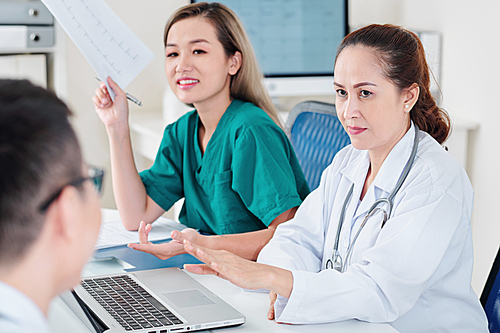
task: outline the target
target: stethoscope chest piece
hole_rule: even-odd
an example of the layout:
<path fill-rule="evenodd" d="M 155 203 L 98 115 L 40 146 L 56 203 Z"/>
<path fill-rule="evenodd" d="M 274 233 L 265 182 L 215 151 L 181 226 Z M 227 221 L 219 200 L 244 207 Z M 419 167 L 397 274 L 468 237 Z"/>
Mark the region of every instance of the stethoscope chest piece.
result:
<path fill-rule="evenodd" d="M 329 269 L 334 269 L 340 272 L 342 272 L 343 268 L 342 257 L 337 253 L 336 253 L 332 255 L 332 258 L 327 260 L 326 264 L 326 268 Z"/>

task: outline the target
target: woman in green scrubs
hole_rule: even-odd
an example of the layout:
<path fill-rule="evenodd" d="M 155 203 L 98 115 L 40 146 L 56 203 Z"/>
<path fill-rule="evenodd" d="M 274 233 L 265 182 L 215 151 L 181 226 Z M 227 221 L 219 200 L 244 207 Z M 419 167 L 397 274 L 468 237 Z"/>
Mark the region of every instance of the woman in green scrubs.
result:
<path fill-rule="evenodd" d="M 173 14 L 165 28 L 166 73 L 170 87 L 181 102 L 194 105 L 195 109 L 166 128 L 154 165 L 139 174 L 133 160 L 128 119 L 128 107 L 125 93 L 108 77 L 108 83 L 117 95 L 113 103 L 104 84 L 97 90 L 93 100 L 98 114 L 106 127 L 110 143 L 113 186 L 117 207 L 125 227 L 130 230 L 139 230 L 141 244 L 129 244 L 135 249 L 151 253 L 163 259 L 185 252 L 182 243 L 184 239 L 214 249 L 224 249 L 255 261 L 260 250 L 271 238 L 277 225 L 292 218 L 297 208 L 308 193 L 309 189 L 290 143 L 280 126 L 276 111 L 262 83 L 262 78 L 251 46 L 240 22 L 232 11 L 222 5 L 201 3 L 183 7 Z M 181 198 L 186 198 L 178 219 L 189 228 L 182 232 L 173 231 L 171 243 L 155 245 L 147 242 L 147 235 L 151 229 L 150 222 L 155 220 Z M 212 235 L 200 235 L 195 229 Z"/>

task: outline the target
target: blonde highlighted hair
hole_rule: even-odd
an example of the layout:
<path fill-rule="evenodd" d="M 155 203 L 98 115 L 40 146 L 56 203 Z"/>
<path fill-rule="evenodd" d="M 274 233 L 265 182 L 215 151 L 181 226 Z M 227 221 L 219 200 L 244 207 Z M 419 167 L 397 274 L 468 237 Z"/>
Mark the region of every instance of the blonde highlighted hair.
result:
<path fill-rule="evenodd" d="M 238 72 L 231 77 L 230 92 L 231 97 L 233 98 L 252 103 L 264 110 L 277 125 L 281 126 L 276 109 L 263 83 L 263 76 L 261 72 L 251 44 L 241 22 L 232 10 L 221 4 L 202 2 L 188 5 L 177 10 L 169 19 L 166 25 L 164 35 L 164 43 L 166 47 L 168 33 L 175 23 L 188 18 L 201 17 L 208 20 L 214 28 L 217 36 L 225 51 L 226 56 L 229 57 L 235 54 L 235 52 L 240 52 L 242 56 L 242 63 Z"/>

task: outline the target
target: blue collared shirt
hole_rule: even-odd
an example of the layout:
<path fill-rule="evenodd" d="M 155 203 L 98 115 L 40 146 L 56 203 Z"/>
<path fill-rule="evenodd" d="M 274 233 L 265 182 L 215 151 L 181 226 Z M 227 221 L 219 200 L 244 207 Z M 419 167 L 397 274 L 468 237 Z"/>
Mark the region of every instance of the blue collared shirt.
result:
<path fill-rule="evenodd" d="M 49 333 L 49 329 L 47 320 L 39 307 L 35 303 L 35 302 L 22 292 L 10 285 L 1 281 L 0 282 L 0 331 L 3 333 Z"/>

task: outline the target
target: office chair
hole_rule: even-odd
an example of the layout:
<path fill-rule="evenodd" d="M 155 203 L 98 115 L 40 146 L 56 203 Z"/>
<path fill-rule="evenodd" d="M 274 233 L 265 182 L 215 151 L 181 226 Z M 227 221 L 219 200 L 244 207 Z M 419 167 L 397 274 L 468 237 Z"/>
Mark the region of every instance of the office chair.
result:
<path fill-rule="evenodd" d="M 291 110 L 285 126 L 285 130 L 290 139 L 311 191 L 315 189 L 319 186 L 321 175 L 324 170 L 332 161 L 337 152 L 350 143 L 349 137 L 343 128 L 336 114 L 335 106 L 332 104 L 310 101 L 306 101 L 298 104 Z"/>
<path fill-rule="evenodd" d="M 489 329 L 491 333 L 500 333 L 500 277 L 499 273 L 500 265 L 500 248 L 493 263 L 492 268 L 489 275 L 482 293 L 480 299 L 481 303 L 483 306 L 488 319 L 489 325 Z"/>

